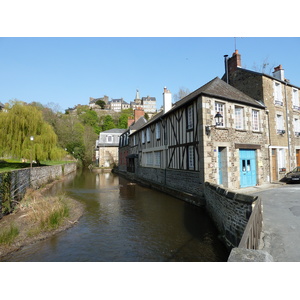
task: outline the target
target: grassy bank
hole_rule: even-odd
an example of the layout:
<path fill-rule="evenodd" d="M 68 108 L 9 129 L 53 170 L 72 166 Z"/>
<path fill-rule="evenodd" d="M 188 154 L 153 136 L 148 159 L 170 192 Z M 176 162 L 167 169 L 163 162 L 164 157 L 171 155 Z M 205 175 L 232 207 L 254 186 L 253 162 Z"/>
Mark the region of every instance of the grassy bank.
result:
<path fill-rule="evenodd" d="M 17 250 L 23 246 L 48 237 L 60 231 L 67 229 L 77 222 L 83 212 L 83 208 L 81 204 L 63 195 L 53 197 L 43 195 L 42 191 L 29 190 L 22 201 L 17 206 L 14 212 L 9 215 L 3 217 L 0 221 L 0 260 L 9 253 Z"/>
<path fill-rule="evenodd" d="M 5 172 L 14 170 L 18 169 L 27 168 L 31 167 L 29 162 L 22 162 L 17 160 L 5 159 L 0 159 L 0 172 Z M 39 166 L 49 166 L 63 164 L 69 163 L 75 161 L 41 161 Z M 33 163 L 32 167 L 38 167 L 36 166 L 38 165 Z"/>

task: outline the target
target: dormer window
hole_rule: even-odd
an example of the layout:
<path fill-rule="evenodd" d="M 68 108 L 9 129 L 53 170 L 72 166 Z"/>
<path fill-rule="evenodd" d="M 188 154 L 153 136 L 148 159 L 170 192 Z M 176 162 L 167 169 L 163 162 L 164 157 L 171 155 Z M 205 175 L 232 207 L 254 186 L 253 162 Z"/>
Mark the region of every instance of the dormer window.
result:
<path fill-rule="evenodd" d="M 106 138 L 106 142 L 108 143 L 112 143 L 113 139 L 112 135 L 107 135 Z"/>

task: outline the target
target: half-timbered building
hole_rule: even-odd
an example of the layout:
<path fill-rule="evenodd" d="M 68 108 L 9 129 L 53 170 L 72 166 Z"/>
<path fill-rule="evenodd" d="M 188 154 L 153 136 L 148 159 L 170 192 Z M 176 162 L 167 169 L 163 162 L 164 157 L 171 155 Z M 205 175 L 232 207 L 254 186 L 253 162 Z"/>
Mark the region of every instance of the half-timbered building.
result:
<path fill-rule="evenodd" d="M 135 159 L 135 174 L 138 178 L 174 189 L 198 195 L 202 195 L 205 181 L 216 183 L 228 188 L 237 188 L 261 184 L 268 181 L 269 162 L 268 164 L 267 126 L 265 108 L 263 104 L 250 97 L 216 77 L 216 78 L 204 85 L 173 105 L 171 93 L 165 88 L 163 94 L 164 103 L 163 110 L 148 122 L 129 136 L 129 143 L 130 153 Z"/>

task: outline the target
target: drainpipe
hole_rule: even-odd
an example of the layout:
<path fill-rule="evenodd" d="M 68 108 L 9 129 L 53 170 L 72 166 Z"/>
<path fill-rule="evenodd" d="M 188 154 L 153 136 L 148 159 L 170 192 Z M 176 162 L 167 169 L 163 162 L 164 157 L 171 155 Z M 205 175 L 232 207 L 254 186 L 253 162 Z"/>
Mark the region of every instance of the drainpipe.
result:
<path fill-rule="evenodd" d="M 273 181 L 271 180 L 272 174 L 271 161 L 271 157 L 270 153 L 271 149 L 271 140 L 270 129 L 270 125 L 269 110 L 266 110 L 267 117 L 268 123 L 267 121 L 268 125 L 268 143 L 269 141 L 268 149 L 268 153 L 269 169 L 269 182 Z"/>
<path fill-rule="evenodd" d="M 290 139 L 289 126 L 288 113 L 288 109 L 287 92 L 287 83 L 285 80 L 285 97 L 286 113 L 286 122 L 288 145 L 288 153 L 289 167 L 288 171 L 292 170 L 291 169 L 291 150 Z"/>
<path fill-rule="evenodd" d="M 224 55 L 225 70 L 226 78 L 226 83 L 228 84 L 229 83 L 228 72 L 228 55 Z"/>

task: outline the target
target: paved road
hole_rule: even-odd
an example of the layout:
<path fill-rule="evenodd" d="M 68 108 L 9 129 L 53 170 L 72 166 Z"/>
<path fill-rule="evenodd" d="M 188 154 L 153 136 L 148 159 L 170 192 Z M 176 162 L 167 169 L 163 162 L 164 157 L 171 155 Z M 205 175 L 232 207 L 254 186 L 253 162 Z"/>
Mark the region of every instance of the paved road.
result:
<path fill-rule="evenodd" d="M 274 261 L 281 262 L 300 262 L 300 184 L 274 184 L 257 191 L 253 190 L 250 190 L 246 193 L 260 196 L 263 204 L 263 227 L 264 235 L 263 239 L 264 243 L 262 250 L 265 250 L 273 256 Z"/>

